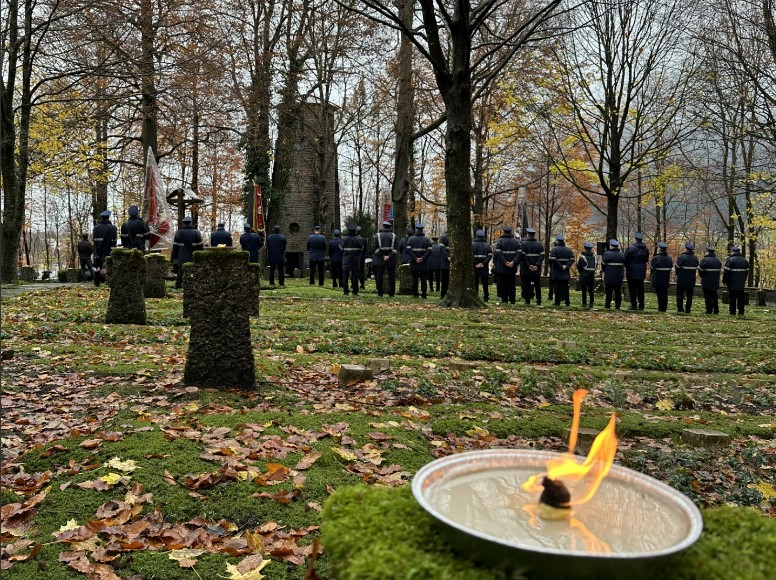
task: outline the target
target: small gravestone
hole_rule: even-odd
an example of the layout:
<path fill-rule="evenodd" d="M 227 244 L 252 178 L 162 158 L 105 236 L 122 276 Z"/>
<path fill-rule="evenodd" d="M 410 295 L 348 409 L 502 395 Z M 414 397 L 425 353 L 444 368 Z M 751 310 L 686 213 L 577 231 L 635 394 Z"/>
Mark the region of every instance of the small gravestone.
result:
<path fill-rule="evenodd" d="M 560 347 L 566 349 L 576 349 L 578 344 L 574 341 L 570 341 L 566 340 L 567 341 L 560 341 L 559 344 Z"/>
<path fill-rule="evenodd" d="M 401 264 L 398 269 L 398 276 L 399 288 L 398 293 L 401 295 L 412 295 L 412 276 L 410 266 L 407 264 Z"/>
<path fill-rule="evenodd" d="M 763 307 L 767 307 L 767 291 L 760 289 L 756 291 L 756 301 L 758 306 Z"/>
<path fill-rule="evenodd" d="M 390 364 L 390 360 L 386 358 L 373 358 L 367 360 L 367 367 L 376 373 L 389 371 L 391 367 Z"/>
<path fill-rule="evenodd" d="M 256 263 L 249 263 L 249 253 L 225 248 L 209 248 L 194 253 L 194 261 L 183 265 L 183 315 L 191 320 L 190 338 L 183 382 L 189 386 L 255 388 L 255 364 L 250 334 L 249 317 L 259 315 L 260 266 Z"/>
<path fill-rule="evenodd" d="M 110 291 L 106 319 L 106 323 L 125 324 L 135 324 L 142 325 L 146 324 L 146 311 L 143 291 L 146 274 L 145 270 L 146 264 L 141 251 L 134 249 L 114 249 L 106 260 L 106 266 L 109 273 L 107 280 Z"/>
<path fill-rule="evenodd" d="M 584 454 L 589 452 L 595 439 L 601 431 L 588 428 L 579 428 L 578 433 L 575 451 Z M 569 441 L 571 430 L 570 428 L 565 428 L 563 438 L 564 442 L 568 443 Z"/>
<path fill-rule="evenodd" d="M 469 361 L 465 361 L 451 360 L 449 363 L 449 368 L 452 370 L 462 371 L 471 370 L 475 370 L 478 366 L 477 362 Z"/>
<path fill-rule="evenodd" d="M 164 255 L 160 254 L 145 254 L 146 270 L 146 275 L 144 289 L 145 298 L 164 298 L 166 295 L 166 289 L 165 282 L 167 274 L 169 270 L 170 263 Z"/>
<path fill-rule="evenodd" d="M 371 380 L 374 378 L 374 374 L 373 370 L 365 366 L 357 365 L 340 365 L 338 376 L 340 386 L 347 386 Z"/>
<path fill-rule="evenodd" d="M 68 268 L 66 272 L 66 281 L 69 283 L 76 283 L 80 281 L 80 269 L 74 268 Z"/>
<path fill-rule="evenodd" d="M 715 448 L 727 446 L 730 441 L 730 436 L 726 433 L 714 430 L 700 429 L 684 429 L 681 436 L 682 440 L 686 443 L 695 447 Z"/>

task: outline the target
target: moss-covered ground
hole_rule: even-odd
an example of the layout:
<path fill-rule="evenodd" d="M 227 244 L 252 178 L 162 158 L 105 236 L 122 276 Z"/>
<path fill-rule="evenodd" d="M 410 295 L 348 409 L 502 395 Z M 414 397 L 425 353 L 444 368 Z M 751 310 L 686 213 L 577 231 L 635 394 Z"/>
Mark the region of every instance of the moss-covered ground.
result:
<path fill-rule="evenodd" d="M 652 295 L 643 313 L 491 305 L 482 310 L 448 310 L 409 298 L 379 299 L 370 286 L 356 298 L 291 279 L 284 289 L 262 288 L 261 315 L 250 322 L 258 375 L 256 391 L 187 388 L 181 382 L 190 327 L 182 314 L 182 293 L 168 286 L 168 298 L 147 300 L 147 326 L 105 325 L 108 290 L 84 284 L 2 298 L 2 350 L 14 354 L 2 367 L 2 430 L 3 578 L 79 578 L 84 571 L 101 577 L 184 578 L 230 577 L 232 568 L 259 552 L 271 562 L 260 572 L 267 578 L 487 578 L 494 573 L 455 557 L 407 493 L 406 484 L 423 464 L 451 453 L 502 446 L 564 450 L 563 435 L 571 420 L 570 394 L 579 387 L 588 389 L 581 426 L 601 429 L 612 410 L 619 413 L 617 462 L 670 484 L 703 508 L 706 530 L 697 545 L 676 558 L 678 578 L 767 578 L 760 554 L 773 554 L 776 491 L 773 486 L 776 422 L 776 311 L 752 307 L 744 317 L 656 314 Z M 391 369 L 362 384 L 339 386 L 335 365 L 364 363 L 375 357 L 390 359 Z M 693 427 L 723 431 L 732 437 L 722 448 L 693 447 L 681 441 L 682 430 Z M 384 518 L 389 544 L 369 540 L 375 517 Z M 89 525 L 101 532 L 79 543 L 66 534 L 90 534 Z M 64 561 L 81 551 L 86 559 L 76 566 Z M 84 530 L 60 532 L 68 522 Z M 316 542 L 323 522 L 323 551 Z M 100 521 L 115 524 L 105 532 Z"/>

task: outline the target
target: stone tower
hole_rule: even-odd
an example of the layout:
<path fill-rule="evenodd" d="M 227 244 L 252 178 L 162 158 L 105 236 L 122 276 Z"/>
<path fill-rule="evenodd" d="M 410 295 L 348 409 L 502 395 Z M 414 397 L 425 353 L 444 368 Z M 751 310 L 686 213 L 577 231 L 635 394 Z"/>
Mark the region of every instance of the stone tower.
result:
<path fill-rule="evenodd" d="M 267 227 L 270 232 L 276 223 L 281 224 L 281 231 L 288 239 L 286 258 L 287 268 L 291 274 L 294 268 L 307 269 L 306 242 L 315 225 L 321 225 L 327 238 L 331 237 L 332 230 L 340 228 L 340 207 L 336 144 L 334 132 L 334 105 L 315 102 L 306 102 L 301 105 L 298 126 L 293 128 L 294 139 L 291 156 L 288 163 L 288 189 L 281 202 L 277 217 L 271 217 Z"/>

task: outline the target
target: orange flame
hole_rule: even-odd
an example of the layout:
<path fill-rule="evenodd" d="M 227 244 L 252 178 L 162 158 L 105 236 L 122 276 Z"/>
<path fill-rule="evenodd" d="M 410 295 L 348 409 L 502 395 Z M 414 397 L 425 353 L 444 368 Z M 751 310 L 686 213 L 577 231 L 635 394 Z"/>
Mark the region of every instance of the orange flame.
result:
<path fill-rule="evenodd" d="M 583 504 L 590 500 L 596 493 L 602 481 L 611 469 L 617 449 L 617 439 L 615 434 L 616 416 L 613 412 L 606 428 L 598 434 L 585 461 L 581 464 L 577 462 L 574 452 L 577 440 L 582 399 L 589 393 L 584 389 L 579 389 L 573 393 L 574 412 L 569 442 L 569 451 L 558 458 L 547 460 L 547 472 L 530 477 L 521 487 L 526 491 L 535 492 L 541 490 L 541 481 L 545 475 L 554 480 L 560 480 L 567 484 L 576 482 L 584 479 L 588 482 L 581 495 L 569 501 L 569 507 Z"/>

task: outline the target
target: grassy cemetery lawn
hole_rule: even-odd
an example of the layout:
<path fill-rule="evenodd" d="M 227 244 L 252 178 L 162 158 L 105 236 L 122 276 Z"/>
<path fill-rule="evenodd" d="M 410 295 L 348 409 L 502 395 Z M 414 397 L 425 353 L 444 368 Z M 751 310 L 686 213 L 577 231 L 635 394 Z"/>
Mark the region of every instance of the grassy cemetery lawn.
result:
<path fill-rule="evenodd" d="M 372 282 L 357 299 L 295 279 L 283 289 L 262 288 L 261 315 L 250 322 L 258 375 L 256 391 L 198 389 L 181 384 L 190 326 L 182 316 L 182 293 L 168 288 L 168 298 L 147 300 L 147 326 L 105 325 L 108 289 L 79 284 L 2 299 L 2 348 L 4 356 L 2 371 L 2 577 L 6 580 L 42 578 L 280 579 L 291 578 L 496 578 L 498 573 L 474 569 L 445 550 L 405 487 L 419 467 L 436 458 L 463 451 L 501 447 L 565 450 L 562 436 L 571 423 L 571 392 L 588 388 L 580 426 L 601 430 L 613 409 L 619 413 L 617 462 L 671 485 L 702 506 L 707 529 L 697 545 L 683 554 L 683 578 L 767 578 L 776 548 L 776 308 L 749 307 L 745 318 L 704 315 L 701 295 L 692 315 L 656 314 L 653 294 L 644 313 L 596 309 L 488 305 L 484 310 L 444 310 L 427 300 L 377 298 Z M 336 372 L 342 364 L 365 364 L 388 358 L 391 367 L 365 382 L 340 386 Z M 717 430 L 730 436 L 714 446 L 682 437 L 686 429 Z M 360 519 L 382 522 L 377 528 L 360 527 Z"/>

